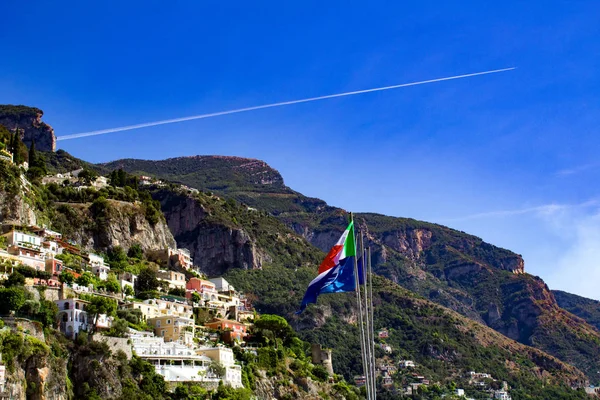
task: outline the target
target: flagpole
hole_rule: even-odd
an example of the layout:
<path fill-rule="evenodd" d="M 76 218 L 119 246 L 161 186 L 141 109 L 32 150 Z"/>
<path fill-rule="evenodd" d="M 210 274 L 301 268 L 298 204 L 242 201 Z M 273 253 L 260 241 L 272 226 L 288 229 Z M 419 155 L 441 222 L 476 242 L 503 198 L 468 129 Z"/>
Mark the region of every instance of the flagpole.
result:
<path fill-rule="evenodd" d="M 371 391 L 370 373 L 367 370 L 367 366 L 366 347 L 364 327 L 362 304 L 360 292 L 357 258 L 355 253 L 354 262 L 354 268 L 355 288 L 357 303 L 359 320 L 358 323 L 360 334 L 361 356 L 363 367 L 363 371 L 365 378 L 365 385 L 367 389 L 367 400 L 372 400 Z M 353 223 L 353 213 L 350 213 L 350 219 Z M 354 235 L 354 228 L 353 233 Z"/>
<path fill-rule="evenodd" d="M 366 353 L 368 373 L 370 378 L 371 390 L 371 396 L 374 397 L 375 377 L 373 373 L 374 370 L 372 348 L 373 336 L 370 326 L 368 289 L 367 282 L 367 266 L 366 253 L 364 249 L 364 244 L 362 232 L 361 233 L 361 254 L 363 261 L 363 268 L 361 272 L 364 288 L 363 287 L 364 297 L 364 313 L 366 336 L 365 342 L 366 342 Z"/>
<path fill-rule="evenodd" d="M 373 293 L 373 276 L 371 260 L 371 250 L 369 246 L 367 249 L 367 260 L 369 283 L 368 281 L 369 286 L 370 312 L 370 331 L 373 338 L 371 342 L 372 354 L 372 363 L 373 369 L 372 373 L 373 381 L 373 400 L 376 400 L 377 395 L 376 388 L 375 374 L 376 362 L 375 352 L 374 333 L 374 316 Z M 365 287 L 367 287 L 367 283 L 365 280 Z"/>

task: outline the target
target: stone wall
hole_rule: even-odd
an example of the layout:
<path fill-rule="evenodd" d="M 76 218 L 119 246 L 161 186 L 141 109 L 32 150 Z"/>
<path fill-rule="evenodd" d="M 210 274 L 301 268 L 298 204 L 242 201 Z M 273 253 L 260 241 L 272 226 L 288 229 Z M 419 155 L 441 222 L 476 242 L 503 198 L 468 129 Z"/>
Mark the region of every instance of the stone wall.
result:
<path fill-rule="evenodd" d="M 131 359 L 133 354 L 132 350 L 132 346 L 129 342 L 129 338 L 121 338 L 105 336 L 97 333 L 93 335 L 93 341 L 103 342 L 107 343 L 113 354 L 120 350 L 124 352 L 127 355 L 127 359 Z"/>

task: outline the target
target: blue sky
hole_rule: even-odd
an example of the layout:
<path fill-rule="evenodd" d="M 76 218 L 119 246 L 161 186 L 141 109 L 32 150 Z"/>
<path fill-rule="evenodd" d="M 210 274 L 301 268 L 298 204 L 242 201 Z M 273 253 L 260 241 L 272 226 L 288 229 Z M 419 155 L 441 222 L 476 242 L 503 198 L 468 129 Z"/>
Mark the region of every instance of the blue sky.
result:
<path fill-rule="evenodd" d="M 598 1 L 460 2 L 326 2 L 237 2 L 147 1 L 63 2 L 59 8 L 52 2 L 33 1 L 5 3 L 0 31 L 3 59 L 0 65 L 0 103 L 25 104 L 41 108 L 59 136 L 105 128 L 513 66 L 519 69 L 505 73 L 395 90 L 60 142 L 60 147 L 83 159 L 98 162 L 127 157 L 153 159 L 200 154 L 236 155 L 263 159 L 280 171 L 291 188 L 353 211 L 370 211 L 437 222 L 471 233 L 523 255 L 529 272 L 544 278 L 549 286 L 600 299 L 596 286 L 600 278 L 600 163 L 598 156 L 600 143 L 600 7 Z M 346 185 L 350 173 L 354 185 Z"/>

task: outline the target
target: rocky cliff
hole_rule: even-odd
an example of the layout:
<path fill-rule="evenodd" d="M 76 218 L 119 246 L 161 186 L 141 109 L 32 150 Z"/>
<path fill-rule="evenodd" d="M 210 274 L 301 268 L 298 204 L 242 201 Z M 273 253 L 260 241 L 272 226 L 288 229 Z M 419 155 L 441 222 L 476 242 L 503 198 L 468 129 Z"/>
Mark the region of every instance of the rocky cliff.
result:
<path fill-rule="evenodd" d="M 153 193 L 153 198 L 159 200 L 169 228 L 173 234 L 179 246 L 189 250 L 196 266 L 209 275 L 219 275 L 230 268 L 254 269 L 261 268 L 264 261 L 271 259 L 263 250 L 258 248 L 256 241 L 245 230 L 235 226 L 232 220 L 226 221 L 217 219 L 205 202 L 204 205 L 201 200 L 185 193 L 178 193 L 167 190 L 159 190 Z"/>
<path fill-rule="evenodd" d="M 12 223 L 22 225 L 36 225 L 37 219 L 32 199 L 33 189 L 29 183 L 21 173 L 19 169 L 12 165 L 5 162 L 0 162 L 0 175 L 2 178 L 0 181 L 0 223 Z"/>
<path fill-rule="evenodd" d="M 102 209 L 94 208 L 92 203 L 82 203 L 78 204 L 68 203 L 57 204 L 57 211 L 53 216 L 53 228 L 61 232 L 87 249 L 105 250 L 112 247 L 119 246 L 127 250 L 133 243 L 139 243 L 144 250 L 150 250 L 163 249 L 167 247 L 176 247 L 176 242 L 163 219 L 153 225 L 146 219 L 143 205 L 113 200 L 107 200 L 107 207 Z"/>
<path fill-rule="evenodd" d="M 5 318 L 6 327 L 0 330 L 0 342 L 2 342 L 2 349 L 3 361 L 6 366 L 6 379 L 5 392 L 10 399 L 26 400 L 68 400 L 73 396 L 67 377 L 67 360 L 56 355 L 47 344 L 41 324 L 25 320 L 10 318 Z"/>
<path fill-rule="evenodd" d="M 19 128 L 22 141 L 29 147 L 33 139 L 36 145 L 36 149 L 43 151 L 55 151 L 56 145 L 56 139 L 53 128 L 42 121 L 43 111 L 37 108 L 30 107 L 19 105 L 0 105 L 0 124 L 13 131 L 17 128 Z"/>

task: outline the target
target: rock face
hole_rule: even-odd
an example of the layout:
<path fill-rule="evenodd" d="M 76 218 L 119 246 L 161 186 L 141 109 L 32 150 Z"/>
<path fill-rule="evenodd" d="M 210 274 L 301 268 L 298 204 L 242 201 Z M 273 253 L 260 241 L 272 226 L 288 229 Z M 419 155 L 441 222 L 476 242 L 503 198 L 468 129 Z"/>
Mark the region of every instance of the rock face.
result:
<path fill-rule="evenodd" d="M 16 196 L 10 196 L 6 193 L 0 190 L 0 222 L 5 223 L 13 223 L 17 225 L 36 225 L 37 221 L 36 215 L 32 207 L 25 200 L 24 194 L 22 193 Z"/>
<path fill-rule="evenodd" d="M 153 250 L 176 247 L 176 242 L 163 219 L 153 225 L 146 219 L 142 205 L 112 200 L 108 200 L 108 207 L 102 215 L 97 215 L 89 204 L 63 204 L 59 209 L 63 214 L 63 218 L 69 219 L 62 229 L 61 225 L 56 225 L 57 229 L 86 248 L 90 249 L 103 250 L 114 247 L 119 246 L 126 250 L 135 243 L 139 243 L 143 250 Z"/>
<path fill-rule="evenodd" d="M 32 141 L 35 140 L 35 145 L 37 150 L 46 151 L 55 151 L 56 145 L 56 139 L 53 128 L 41 121 L 43 115 L 43 111 L 36 108 L 18 105 L 0 105 L 0 124 L 13 131 L 18 127 L 21 134 L 21 140 L 29 147 Z"/>
<path fill-rule="evenodd" d="M 44 349 L 45 338 L 41 324 L 34 322 L 12 318 L 5 318 L 5 321 L 10 328 L 7 327 L 3 330 L 12 330 L 13 335 L 27 327 L 35 331 L 35 335 L 24 334 L 21 340 L 25 339 L 25 346 L 34 346 L 26 342 L 31 340 L 36 347 L 25 356 L 18 353 L 6 370 L 6 378 L 5 391 L 10 399 L 29 400 L 67 400 L 73 397 L 67 381 L 67 360 L 53 355 L 48 349 Z M 34 328 L 31 324 L 39 325 Z"/>
<path fill-rule="evenodd" d="M 19 225 L 36 225 L 37 219 L 36 215 L 32 206 L 33 202 L 29 199 L 31 192 L 31 186 L 18 168 L 5 162 L 0 162 L 0 175 L 3 179 L 0 179 L 0 222 L 5 223 L 13 223 Z"/>
<path fill-rule="evenodd" d="M 257 247 L 256 242 L 242 229 L 235 228 L 212 219 L 208 210 L 203 207 L 198 201 L 189 196 L 168 191 L 159 191 L 152 196 L 161 202 L 161 207 L 166 218 L 169 229 L 173 234 L 179 246 L 189 250 L 195 265 L 208 275 L 220 275 L 230 268 L 254 269 L 261 268 L 264 261 L 269 259 L 268 255 Z"/>

